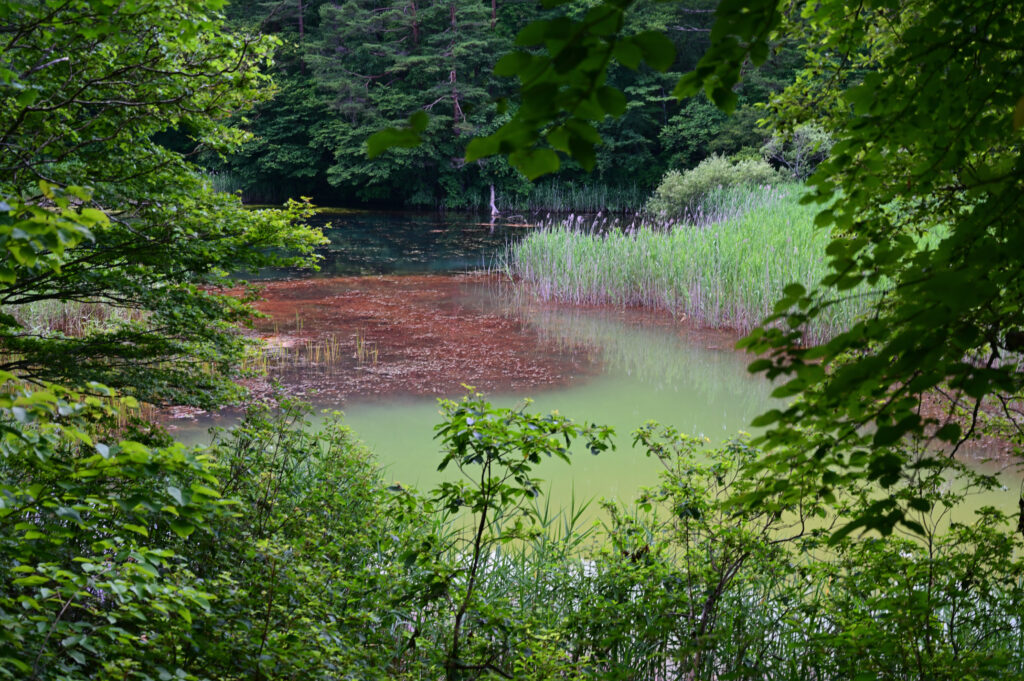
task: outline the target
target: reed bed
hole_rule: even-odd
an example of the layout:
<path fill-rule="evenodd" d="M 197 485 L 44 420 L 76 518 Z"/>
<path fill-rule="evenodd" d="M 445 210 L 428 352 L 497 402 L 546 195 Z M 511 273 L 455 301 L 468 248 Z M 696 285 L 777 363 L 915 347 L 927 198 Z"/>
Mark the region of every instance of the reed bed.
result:
<path fill-rule="evenodd" d="M 0 306 L 0 312 L 11 315 L 23 328 L 25 333 L 34 335 L 55 333 L 70 337 L 79 337 L 96 328 L 103 328 L 125 322 L 145 320 L 146 314 L 142 311 L 124 308 L 101 302 L 93 303 L 44 299 L 29 303 Z"/>
<path fill-rule="evenodd" d="M 642 210 L 649 193 L 649 188 L 634 184 L 623 186 L 611 186 L 600 184 L 565 182 L 549 182 L 533 185 L 529 194 L 524 198 L 512 197 L 505 201 L 499 196 L 500 207 L 505 210 L 538 212 L 549 211 L 563 214 L 569 212 L 594 214 L 599 212 L 608 213 L 635 213 Z"/>
<path fill-rule="evenodd" d="M 357 330 L 351 343 L 333 334 L 321 339 L 306 339 L 291 345 L 275 345 L 264 342 L 251 346 L 240 366 L 243 372 L 261 375 L 289 369 L 314 367 L 327 368 L 346 365 L 353 359 L 357 366 L 368 365 L 376 366 L 379 359 L 379 348 L 376 342 L 367 339 L 361 330 Z"/>
<path fill-rule="evenodd" d="M 540 229 L 508 249 L 503 267 L 532 286 L 542 300 L 557 300 L 579 304 L 607 304 L 664 309 L 710 326 L 749 331 L 770 315 L 785 286 L 796 281 L 811 289 L 826 273 L 825 251 L 830 235 L 812 225 L 817 208 L 798 204 L 799 189 L 796 185 L 717 192 L 681 221 L 648 218 L 626 226 L 608 218 L 582 219 L 578 216 Z M 804 333 L 814 343 L 832 337 L 873 306 L 874 296 L 868 291 L 855 290 L 838 301 Z"/>

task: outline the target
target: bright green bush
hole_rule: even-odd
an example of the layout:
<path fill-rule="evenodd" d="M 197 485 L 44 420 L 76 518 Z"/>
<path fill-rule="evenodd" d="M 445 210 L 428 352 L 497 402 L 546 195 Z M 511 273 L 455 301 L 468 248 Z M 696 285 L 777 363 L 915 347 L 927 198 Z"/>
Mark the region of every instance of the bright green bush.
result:
<path fill-rule="evenodd" d="M 828 157 L 834 142 L 832 136 L 820 126 L 810 123 L 798 127 L 786 136 L 777 134 L 768 140 L 761 150 L 762 155 L 787 171 L 788 175 L 793 179 L 802 181 L 808 178 L 822 161 Z"/>
<path fill-rule="evenodd" d="M 195 621 L 211 611 L 208 585 L 191 574 L 187 538 L 206 532 L 225 506 L 216 489 L 215 466 L 208 454 L 176 444 L 158 448 L 120 437 L 110 426 L 116 424 L 116 402 L 102 386 L 91 385 L 89 397 L 51 385 L 35 391 L 26 390 L 12 375 L 3 372 L 0 376 L 0 679 L 36 679 L 159 678 L 161 669 L 174 669 L 179 637 Z"/>
<path fill-rule="evenodd" d="M 150 446 L 116 437 L 117 413 L 103 401 L 51 386 L 44 391 L 26 392 L 8 375 L 4 375 L 0 401 L 0 679 L 279 679 L 394 678 L 394 658 L 408 670 L 418 665 L 419 656 L 402 657 L 404 625 L 415 618 L 412 595 L 420 583 L 399 558 L 407 546 L 421 542 L 423 514 L 395 521 L 375 462 L 335 417 L 317 429 L 308 422 L 309 407 L 286 400 L 275 410 L 255 406 L 240 425 L 222 434 L 211 448 L 191 450 L 181 445 Z"/>
<path fill-rule="evenodd" d="M 701 208 L 701 202 L 716 190 L 737 187 L 752 187 L 762 185 L 774 185 L 783 181 L 783 177 L 765 161 L 748 159 L 734 160 L 718 155 L 714 155 L 702 161 L 695 169 L 681 172 L 674 170 L 670 171 L 664 176 L 647 205 L 648 212 L 667 218 L 686 218 Z"/>
<path fill-rule="evenodd" d="M 318 426 L 310 422 L 310 406 L 283 398 L 276 410 L 254 405 L 240 425 L 218 434 L 210 450 L 217 462 L 223 493 L 235 503 L 236 515 L 219 518 L 209 532 L 190 545 L 191 571 L 211 590 L 215 606 L 187 632 L 187 670 L 196 676 L 220 679 L 283 679 L 388 678 L 388 651 L 402 642 L 394 637 L 403 610 L 393 607 L 403 594 L 403 568 L 396 555 L 405 545 L 402 531 L 387 512 L 388 497 L 376 463 L 335 414 Z"/>

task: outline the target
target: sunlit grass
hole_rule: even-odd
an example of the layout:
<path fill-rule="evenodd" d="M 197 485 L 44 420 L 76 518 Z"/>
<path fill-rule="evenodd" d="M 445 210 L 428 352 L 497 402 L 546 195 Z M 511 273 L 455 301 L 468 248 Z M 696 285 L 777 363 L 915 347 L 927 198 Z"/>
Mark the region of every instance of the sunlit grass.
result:
<path fill-rule="evenodd" d="M 326 369 L 351 364 L 353 359 L 357 366 L 370 365 L 374 366 L 378 364 L 380 350 L 377 342 L 368 340 L 363 331 L 357 329 L 351 343 L 333 334 L 323 338 L 305 338 L 288 345 L 272 343 L 263 340 L 250 346 L 238 367 L 246 374 L 264 375 L 295 368 L 310 369 Z M 297 317 L 299 320 L 297 329 L 301 330 L 301 319 Z"/>
<path fill-rule="evenodd" d="M 825 249 L 830 235 L 812 225 L 817 208 L 798 203 L 798 186 L 721 193 L 685 221 L 660 223 L 650 220 L 623 228 L 606 229 L 605 225 L 576 220 L 540 230 L 509 248 L 506 265 L 510 272 L 530 284 L 539 297 L 581 304 L 607 304 L 665 309 L 711 326 L 749 331 L 770 315 L 785 286 L 795 282 L 811 289 L 826 275 Z M 811 340 L 817 341 L 834 335 L 871 308 L 873 297 L 856 290 L 838 301 L 804 333 Z"/>

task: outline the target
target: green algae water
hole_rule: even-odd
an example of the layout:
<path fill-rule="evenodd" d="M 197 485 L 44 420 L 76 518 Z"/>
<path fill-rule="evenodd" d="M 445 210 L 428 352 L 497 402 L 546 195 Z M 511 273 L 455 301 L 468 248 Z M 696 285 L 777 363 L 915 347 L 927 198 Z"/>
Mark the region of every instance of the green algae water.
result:
<path fill-rule="evenodd" d="M 527 397 L 534 401 L 525 408 L 544 413 L 554 410 L 579 422 L 609 425 L 615 429 L 617 449 L 596 456 L 576 451 L 571 467 L 560 461 L 545 462 L 536 473 L 550 485 L 550 498 L 555 505 L 567 505 L 571 499 L 603 498 L 632 499 L 639 488 L 655 484 L 660 464 L 631 447 L 633 431 L 650 419 L 717 443 L 738 435 L 769 402 L 769 386 L 745 372 L 746 359 L 728 348 L 710 345 L 707 334 L 680 334 L 673 329 L 624 320 L 612 310 L 563 310 L 534 315 L 531 321 L 540 335 L 557 335 L 567 344 L 593 354 L 602 371 L 597 376 L 580 376 L 565 386 L 521 393 L 488 395 L 497 406 L 520 406 Z M 347 422 L 387 465 L 392 478 L 423 489 L 441 480 L 435 469 L 440 456 L 432 432 L 440 417 L 436 398 L 408 398 L 391 403 L 353 401 L 344 408 Z"/>

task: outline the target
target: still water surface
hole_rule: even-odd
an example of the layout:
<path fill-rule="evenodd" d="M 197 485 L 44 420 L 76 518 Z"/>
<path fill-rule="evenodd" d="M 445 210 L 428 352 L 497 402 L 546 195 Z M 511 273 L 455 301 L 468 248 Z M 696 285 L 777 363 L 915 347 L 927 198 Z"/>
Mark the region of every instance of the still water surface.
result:
<path fill-rule="evenodd" d="M 462 382 L 482 387 L 497 405 L 513 407 L 532 397 L 532 411 L 556 410 L 574 420 L 612 425 L 617 433 L 618 450 L 597 456 L 577 452 L 571 467 L 559 461 L 545 462 L 535 473 L 550 485 L 549 497 L 557 507 L 573 499 L 608 498 L 630 501 L 640 487 L 656 484 L 659 464 L 631 447 L 631 431 L 650 419 L 708 438 L 715 444 L 736 436 L 771 403 L 769 384 L 745 371 L 749 358 L 731 349 L 735 339 L 724 333 L 699 329 L 657 313 L 538 304 L 495 277 L 466 277 L 464 272 L 488 266 L 502 249 L 529 230 L 519 218 L 491 225 L 474 217 L 340 211 L 320 216 L 321 223 L 331 222 L 320 273 L 280 272 L 263 274 L 262 279 L 300 279 L 301 296 L 290 288 L 285 295 L 268 286 L 268 299 L 278 294 L 274 330 L 291 319 L 302 334 L 374 343 L 380 354 L 372 363 L 346 359 L 347 366 L 291 370 L 314 372 L 319 393 L 305 396 L 322 409 L 344 409 L 347 424 L 374 450 L 392 478 L 425 490 L 440 480 L 438 445 L 432 438 L 439 417 L 437 396 L 458 398 Z M 990 503 L 1014 512 L 1019 494 L 1019 477 L 1007 476 L 1007 491 L 975 499 L 972 505 Z M 434 316 L 441 327 L 412 332 L 405 327 Z M 180 426 L 184 437 L 206 427 L 211 423 L 204 419 L 193 426 Z M 498 365 L 480 373 L 489 360 Z M 434 352 L 433 363 L 422 356 Z"/>
<path fill-rule="evenodd" d="M 542 465 L 537 475 L 551 483 L 552 501 L 567 502 L 575 491 L 577 498 L 599 496 L 630 500 L 639 487 L 656 483 L 659 464 L 631 448 L 631 432 L 649 419 L 674 426 L 687 433 L 706 436 L 716 443 L 732 437 L 744 429 L 768 402 L 768 386 L 745 372 L 746 359 L 727 348 L 706 346 L 707 337 L 696 332 L 689 337 L 653 324 L 645 325 L 636 319 L 626 320 L 607 310 L 545 310 L 526 318 L 540 338 L 560 337 L 568 347 L 590 354 L 599 371 L 595 374 L 571 376 L 568 385 L 490 395 L 497 405 L 513 407 L 529 396 L 534 400 L 529 409 L 544 412 L 555 410 L 578 421 L 611 425 L 617 433 L 618 450 L 595 456 L 577 452 L 571 467 L 555 460 Z M 392 477 L 422 488 L 436 482 L 437 445 L 430 440 L 439 416 L 436 401 L 428 396 L 386 402 L 352 400 L 345 408 L 347 421 L 390 467 Z"/>

